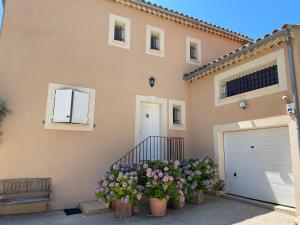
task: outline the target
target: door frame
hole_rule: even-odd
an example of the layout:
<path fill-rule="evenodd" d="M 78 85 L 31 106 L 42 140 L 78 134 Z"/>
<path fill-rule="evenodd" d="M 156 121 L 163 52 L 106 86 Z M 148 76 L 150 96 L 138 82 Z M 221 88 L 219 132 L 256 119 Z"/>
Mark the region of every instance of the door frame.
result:
<path fill-rule="evenodd" d="M 159 104 L 160 106 L 160 132 L 161 136 L 167 136 L 167 108 L 168 110 L 167 103 L 167 99 L 154 96 L 148 96 L 136 95 L 136 105 L 135 124 L 135 139 L 134 141 L 135 145 L 139 144 L 140 140 L 140 130 L 141 126 L 140 122 L 141 116 L 141 111 L 142 103 Z"/>
<path fill-rule="evenodd" d="M 288 127 L 290 142 L 291 159 L 292 167 L 292 172 L 294 180 L 295 193 L 295 197 L 296 211 L 300 210 L 300 171 L 299 155 L 297 139 L 296 124 L 294 116 L 284 115 L 282 116 L 278 116 L 266 118 L 245 121 L 241 121 L 233 123 L 223 124 L 213 126 L 214 155 L 214 161 L 218 164 L 219 174 L 221 179 L 225 180 L 225 163 L 224 140 L 224 132 L 249 130 L 265 128 Z"/>

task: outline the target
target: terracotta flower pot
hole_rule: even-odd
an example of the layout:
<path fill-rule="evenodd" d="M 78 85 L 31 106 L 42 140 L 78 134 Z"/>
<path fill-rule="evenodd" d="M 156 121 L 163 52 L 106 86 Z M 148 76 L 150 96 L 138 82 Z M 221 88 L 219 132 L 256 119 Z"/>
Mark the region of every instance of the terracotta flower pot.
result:
<path fill-rule="evenodd" d="M 127 217 L 131 217 L 133 213 L 132 206 L 132 204 L 130 203 L 124 203 L 120 200 L 116 200 L 116 212 L 115 210 L 116 217 L 123 218 Z"/>
<path fill-rule="evenodd" d="M 165 216 L 167 207 L 167 200 L 164 198 L 165 199 L 151 198 L 149 200 L 150 204 L 150 206 L 151 214 L 155 217 L 160 217 Z"/>
<path fill-rule="evenodd" d="M 194 198 L 194 199 L 190 201 L 190 203 L 195 204 L 200 204 L 204 202 L 204 194 L 203 190 L 197 190 L 197 194 Z"/>

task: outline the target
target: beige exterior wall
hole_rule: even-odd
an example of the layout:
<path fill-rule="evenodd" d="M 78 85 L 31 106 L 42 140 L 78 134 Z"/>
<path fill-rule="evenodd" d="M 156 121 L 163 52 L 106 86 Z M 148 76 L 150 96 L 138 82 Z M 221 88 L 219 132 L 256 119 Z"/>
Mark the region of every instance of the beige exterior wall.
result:
<path fill-rule="evenodd" d="M 289 130 L 290 134 L 293 170 L 294 180 L 296 192 L 296 201 L 297 215 L 300 215 L 300 176 L 299 151 L 296 138 L 296 133 L 294 117 L 286 116 L 286 103 L 282 100 L 282 96 L 287 95 L 291 101 L 293 100 L 291 86 L 289 63 L 288 53 L 286 44 L 284 43 L 279 46 L 262 53 L 257 56 L 230 67 L 231 69 L 251 61 L 257 58 L 280 49 L 284 48 L 285 55 L 286 71 L 288 90 L 247 100 L 249 107 L 245 110 L 240 109 L 237 103 L 232 103 L 215 107 L 215 101 L 214 78 L 218 73 L 196 80 L 191 83 L 191 100 L 190 104 L 191 118 L 192 122 L 191 127 L 191 135 L 193 155 L 202 157 L 208 155 L 215 158 L 218 152 L 223 145 L 222 143 L 217 143 L 218 135 L 223 135 L 217 132 L 217 129 L 237 130 L 237 126 L 241 129 L 255 129 L 255 127 L 274 126 L 289 126 Z M 295 58 L 298 93 L 300 89 L 300 79 L 299 54 L 300 34 L 297 30 L 293 43 Z M 239 123 L 239 122 L 248 121 L 245 123 Z M 221 71 L 222 72 L 226 71 L 229 69 Z M 223 140 L 222 136 L 220 139 Z M 214 132 L 215 125 L 215 134 Z"/>
<path fill-rule="evenodd" d="M 218 113 L 225 112 L 224 108 L 215 111 L 209 101 L 212 96 L 211 77 L 202 80 L 192 87 L 193 96 L 203 93 L 197 87 L 207 90 L 206 96 L 192 97 L 194 113 L 191 112 L 189 83 L 182 81 L 182 74 L 197 67 L 186 63 L 186 35 L 202 40 L 202 59 L 204 64 L 239 47 L 239 43 L 197 30 L 106 1 L 92 0 L 88 1 L 82 0 L 51 0 L 11 0 L 6 2 L 6 6 L 2 32 L 0 38 L 0 97 L 7 99 L 12 112 L 3 123 L 0 150 L 0 178 L 52 177 L 51 209 L 58 209 L 75 206 L 80 202 L 94 199 L 93 193 L 98 181 L 111 164 L 134 146 L 135 130 L 135 95 L 149 95 L 165 98 L 185 101 L 187 105 L 187 122 L 185 131 L 168 131 L 168 136 L 181 136 L 185 138 L 187 156 L 191 155 L 192 151 L 202 150 L 202 154 L 211 154 L 211 137 L 209 131 Z M 95 123 L 96 127 L 93 132 L 63 131 L 45 130 L 42 123 L 45 118 L 48 87 L 49 83 L 65 84 L 96 89 Z M 131 19 L 131 50 L 108 46 L 108 29 L 110 12 Z M 145 54 L 146 23 L 165 29 L 165 58 L 157 57 Z M 211 118 L 205 121 L 196 119 L 197 126 L 191 127 L 191 117 L 198 115 Z M 152 90 L 148 84 L 148 79 L 152 74 L 156 79 L 156 85 Z M 279 115 L 285 111 L 280 104 L 273 105 L 274 109 Z M 200 141 L 191 145 L 191 130 Z M 230 120 L 231 116 L 225 113 L 225 120 Z M 225 106 L 234 111 L 238 111 L 232 106 Z M 257 103 L 263 104 L 266 99 Z M 271 113 L 267 111 L 263 115 Z"/>

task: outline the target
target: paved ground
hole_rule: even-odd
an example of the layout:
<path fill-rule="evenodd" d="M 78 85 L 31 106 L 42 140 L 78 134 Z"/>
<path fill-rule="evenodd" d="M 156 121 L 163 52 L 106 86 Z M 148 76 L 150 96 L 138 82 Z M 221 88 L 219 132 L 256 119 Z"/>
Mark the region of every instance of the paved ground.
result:
<path fill-rule="evenodd" d="M 294 217 L 289 215 L 242 203 L 231 200 L 212 197 L 208 197 L 206 203 L 199 205 L 193 205 L 187 204 L 182 210 L 168 210 L 166 218 L 154 218 L 148 215 L 148 209 L 144 209 L 138 214 L 131 218 L 125 219 L 121 219 L 115 218 L 113 213 L 84 217 L 81 214 L 77 215 L 67 216 L 61 211 L 34 214 L 17 216 L 12 216 L 0 218 L 0 224 L 3 225 L 115 225 L 120 224 L 127 225 L 229 225 L 233 224 L 242 225 L 294 225 Z"/>

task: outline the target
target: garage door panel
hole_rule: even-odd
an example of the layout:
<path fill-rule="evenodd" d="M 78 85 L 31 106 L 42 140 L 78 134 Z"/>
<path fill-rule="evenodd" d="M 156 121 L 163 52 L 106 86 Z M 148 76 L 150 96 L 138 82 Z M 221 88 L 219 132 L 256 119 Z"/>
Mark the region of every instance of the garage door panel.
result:
<path fill-rule="evenodd" d="M 256 171 L 257 173 L 261 172 L 270 171 L 278 172 L 279 171 L 284 174 L 288 173 L 292 173 L 292 168 L 290 164 L 286 166 L 282 166 L 282 164 L 280 163 L 274 164 L 270 164 L 260 163 L 262 164 L 253 163 L 245 162 L 247 163 L 242 162 L 238 162 L 226 161 L 225 164 L 225 168 L 227 172 L 229 170 L 227 169 L 233 168 L 239 170 L 241 170 L 245 168 L 245 167 L 250 171 Z M 231 166 L 227 165 L 230 164 L 231 164 Z"/>
<path fill-rule="evenodd" d="M 293 190 L 289 190 L 285 192 L 278 192 L 276 189 L 276 192 L 271 191 L 267 192 L 264 190 L 269 189 L 271 188 L 266 185 L 261 184 L 256 182 L 256 186 L 254 190 L 251 182 L 243 181 L 241 182 L 241 181 L 236 183 L 230 182 L 231 183 L 226 183 L 227 187 L 230 191 L 226 191 L 230 194 L 232 194 L 249 198 L 261 200 L 274 203 L 280 202 L 280 204 L 295 207 Z"/>
<path fill-rule="evenodd" d="M 261 164 L 265 164 L 267 165 L 272 164 L 286 166 L 290 166 L 291 159 L 289 157 L 285 157 L 277 156 L 272 155 L 272 157 L 263 157 L 259 155 L 241 155 L 243 156 L 236 155 L 232 155 L 229 160 L 224 161 L 227 162 L 239 162 L 244 163 Z M 227 156 L 226 157 L 227 159 Z"/>
<path fill-rule="evenodd" d="M 232 132 L 228 132 L 224 134 L 225 165 L 226 189 L 228 193 L 269 202 L 285 205 L 294 206 L 294 188 L 292 172 L 290 146 L 289 139 L 289 135 L 287 127 L 282 127 L 280 128 L 274 128 Z"/>
<path fill-rule="evenodd" d="M 283 146 L 275 145 L 263 145 L 265 146 L 254 144 L 256 145 L 238 145 L 224 146 L 224 148 L 226 151 L 227 155 L 235 154 L 233 155 L 235 155 L 243 151 L 244 154 L 252 154 L 254 150 L 256 153 L 257 154 L 266 154 L 270 155 L 270 154 L 274 155 L 287 156 L 290 158 L 290 155 L 288 151 L 287 150 L 291 146 L 287 145 L 281 145 Z"/>
<path fill-rule="evenodd" d="M 260 136 L 266 136 L 264 137 L 272 136 L 270 137 L 284 136 L 288 137 L 289 136 L 287 132 L 286 134 L 287 127 L 281 127 L 277 128 L 271 128 L 261 129 L 245 130 L 241 132 L 241 131 L 228 132 L 225 134 L 229 137 L 237 138 L 236 137 L 236 133 L 239 133 L 239 136 L 242 137 L 247 137 L 245 138 L 253 137 L 257 137 L 257 133 L 259 133 Z M 270 129 L 272 129 L 271 133 L 270 130 Z"/>
<path fill-rule="evenodd" d="M 230 146 L 240 146 L 238 145 L 250 146 L 254 144 L 264 146 L 284 146 L 289 145 L 289 142 L 288 137 L 285 136 L 271 137 L 257 136 L 259 137 L 247 138 L 242 137 L 232 138 L 228 139 L 226 136 L 226 142 L 224 142 L 224 146 L 227 147 L 230 142 Z"/>
<path fill-rule="evenodd" d="M 293 178 L 292 173 L 282 173 L 267 171 L 262 171 L 254 169 L 250 169 L 248 170 L 244 168 L 238 168 L 235 170 L 230 168 L 230 169 L 225 170 L 227 171 L 227 175 L 226 179 L 244 179 L 255 182 L 265 182 L 266 178 L 270 183 L 272 183 L 280 185 L 286 185 L 294 187 L 293 186 Z M 232 176 L 236 173 L 236 177 Z M 237 174 L 236 170 L 237 171 L 239 172 Z"/>

